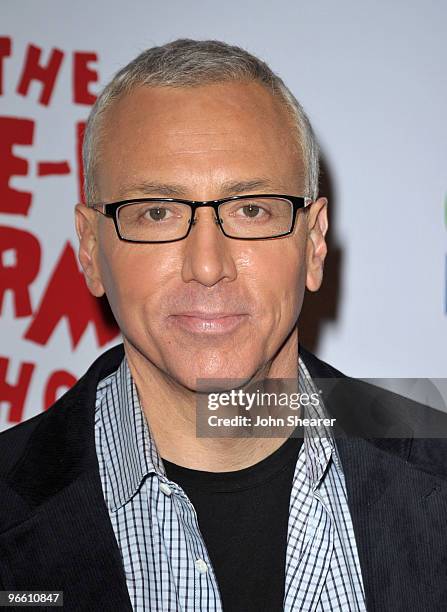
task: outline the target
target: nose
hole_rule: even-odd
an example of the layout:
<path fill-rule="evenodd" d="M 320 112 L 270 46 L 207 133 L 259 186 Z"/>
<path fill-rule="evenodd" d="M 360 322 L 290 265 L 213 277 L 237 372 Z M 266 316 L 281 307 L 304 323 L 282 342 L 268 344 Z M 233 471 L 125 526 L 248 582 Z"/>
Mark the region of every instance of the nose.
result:
<path fill-rule="evenodd" d="M 184 245 L 182 272 L 182 278 L 184 282 L 196 281 L 206 286 L 210 287 L 223 280 L 231 281 L 235 279 L 237 275 L 236 266 L 231 251 L 231 242 L 236 242 L 224 236 L 219 227 L 212 208 L 204 207 L 196 210 L 194 223 L 187 238 L 183 241 Z"/>

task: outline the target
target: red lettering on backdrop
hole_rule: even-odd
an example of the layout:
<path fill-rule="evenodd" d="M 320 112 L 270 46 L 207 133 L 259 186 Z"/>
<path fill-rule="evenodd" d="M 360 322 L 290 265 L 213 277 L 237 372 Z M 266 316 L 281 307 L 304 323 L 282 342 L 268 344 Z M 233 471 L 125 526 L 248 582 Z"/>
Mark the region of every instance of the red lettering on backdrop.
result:
<path fill-rule="evenodd" d="M 57 325 L 62 318 L 67 317 L 73 349 L 76 347 L 85 330 L 90 322 L 94 324 L 98 345 L 102 346 L 116 337 L 119 332 L 115 324 L 108 323 L 102 315 L 101 306 L 98 299 L 92 296 L 87 289 L 84 278 L 78 267 L 76 255 L 72 246 L 67 243 L 48 284 L 35 317 L 27 331 L 24 338 L 43 345 L 47 343 L 49 338 Z"/>
<path fill-rule="evenodd" d="M 35 365 L 31 363 L 22 363 L 20 369 L 18 379 L 14 385 L 8 383 L 6 379 L 7 371 L 9 363 L 9 359 L 0 357 L 0 395 L 1 401 L 8 402 L 10 405 L 9 422 L 14 423 L 18 423 L 22 421 L 23 417 L 23 410 L 26 397 Z"/>
<path fill-rule="evenodd" d="M 32 312 L 29 290 L 29 286 L 35 279 L 40 269 L 41 251 L 38 240 L 31 233 L 13 228 L 0 226 L 0 313 L 1 315 L 4 296 L 7 290 L 13 291 L 14 297 L 15 318 L 29 316 Z M 11 251 L 10 257 L 6 254 Z"/>
<path fill-rule="evenodd" d="M 83 141 L 86 124 L 86 122 L 78 122 L 76 126 L 76 147 L 78 167 L 78 196 L 80 202 L 85 203 L 84 182 L 84 176 L 82 155 L 82 151 Z"/>
<path fill-rule="evenodd" d="M 3 59 L 10 56 L 12 47 L 11 42 L 11 38 L 7 37 L 0 37 L 0 95 L 3 95 Z"/>
<path fill-rule="evenodd" d="M 33 144 L 35 122 L 33 120 L 11 117 L 0 117 L 0 159 L 2 160 L 0 166 L 0 212 L 23 215 L 27 215 L 32 199 L 31 193 L 19 191 L 9 186 L 9 182 L 12 176 L 26 176 L 28 172 L 28 161 L 13 154 L 12 149 L 14 144 L 25 145 L 29 145 Z"/>
<path fill-rule="evenodd" d="M 93 323 L 99 347 L 104 345 L 119 335 L 119 329 L 103 312 L 102 303 L 90 294 L 78 266 L 74 248 L 67 242 L 58 260 L 26 332 L 24 338 L 42 345 L 46 344 L 61 319 L 67 319 L 73 349 L 77 346 L 89 323 Z M 0 317 L 4 308 L 4 296 L 7 291 L 12 291 L 14 314 L 16 318 L 33 315 L 30 293 L 30 286 L 39 273 L 41 261 L 41 247 L 37 238 L 27 231 L 0 226 Z M 13 154 L 14 145 L 33 145 L 35 134 L 35 121 L 17 117 L 0 117 L 0 213 L 28 216 L 32 201 L 32 194 L 9 187 L 12 177 L 27 177 L 30 165 L 26 159 Z M 40 85 L 37 102 L 45 106 L 50 104 L 65 54 L 62 50 L 53 47 L 43 60 L 44 49 L 30 43 L 26 50 L 16 92 L 22 96 L 28 95 L 36 80 Z M 10 361 L 4 357 L 0 359 L 0 400 L 10 404 L 10 422 L 15 423 L 22 422 L 25 402 L 36 367 L 35 363 L 22 363 L 17 371 L 16 380 L 7 382 L 6 377 Z M 73 104 L 92 105 L 97 98 L 91 87 L 98 82 L 97 59 L 96 52 L 73 52 L 72 63 Z M 44 385 L 43 401 L 45 409 L 54 403 L 60 394 L 76 382 L 76 377 L 64 370 L 58 370 L 50 374 Z M 85 122 L 77 122 L 76 129 L 77 176 L 79 200 L 84 202 L 82 151 Z M 39 161 L 36 168 L 38 177 L 70 173 L 70 167 L 67 161 Z M 0 38 L 0 96 L 5 92 L 5 60 L 12 55 L 12 38 L 4 36 Z"/>
<path fill-rule="evenodd" d="M 37 176 L 59 175 L 70 174 L 70 167 L 68 161 L 63 161 L 61 162 L 38 162 L 37 167 Z"/>
<path fill-rule="evenodd" d="M 34 80 L 40 81 L 43 85 L 39 100 L 42 105 L 48 105 L 53 92 L 55 83 L 64 55 L 62 51 L 58 49 L 53 49 L 51 53 L 50 58 L 46 66 L 43 66 L 39 63 L 42 49 L 33 45 L 28 45 L 27 53 L 21 78 L 16 92 L 23 96 L 27 95 L 30 84 Z"/>
<path fill-rule="evenodd" d="M 44 395 L 44 410 L 48 409 L 60 396 L 61 388 L 65 391 L 72 387 L 76 383 L 77 379 L 73 375 L 66 371 L 63 370 L 59 370 L 52 373 L 47 382 Z"/>
<path fill-rule="evenodd" d="M 89 68 L 88 63 L 98 60 L 97 54 L 93 52 L 74 52 L 73 57 L 73 90 L 74 94 L 73 101 L 78 104 L 93 105 L 96 99 L 96 95 L 90 92 L 88 87 L 90 83 L 97 82 L 98 80 L 98 72 Z"/>

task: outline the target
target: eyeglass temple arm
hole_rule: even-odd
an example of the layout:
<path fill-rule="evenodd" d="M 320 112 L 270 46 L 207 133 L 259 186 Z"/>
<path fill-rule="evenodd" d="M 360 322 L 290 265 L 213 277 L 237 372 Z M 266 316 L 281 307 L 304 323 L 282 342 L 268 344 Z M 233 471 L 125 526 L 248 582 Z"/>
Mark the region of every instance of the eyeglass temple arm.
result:
<path fill-rule="evenodd" d="M 106 204 L 99 202 L 87 202 L 86 205 L 89 208 L 91 208 L 105 215 L 106 214 L 105 211 Z"/>

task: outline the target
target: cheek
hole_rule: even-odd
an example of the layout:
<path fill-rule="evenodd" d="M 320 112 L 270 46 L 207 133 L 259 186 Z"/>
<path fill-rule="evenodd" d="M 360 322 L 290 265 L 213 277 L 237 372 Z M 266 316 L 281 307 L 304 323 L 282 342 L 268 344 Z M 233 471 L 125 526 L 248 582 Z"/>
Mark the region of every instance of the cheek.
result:
<path fill-rule="evenodd" d="M 164 253 L 162 245 L 143 245 L 123 242 L 106 235 L 101 242 L 101 247 L 99 251 L 99 265 L 101 277 L 111 307 L 119 324 L 125 325 L 126 319 L 131 319 L 127 322 L 134 327 L 140 323 L 145 311 L 151 310 L 151 304 L 156 304 L 176 268 L 178 259 L 172 251 L 168 254 Z M 139 311 L 142 316 L 138 316 Z"/>
<path fill-rule="evenodd" d="M 244 275 L 257 304 L 258 321 L 262 323 L 263 335 L 284 336 L 295 323 L 300 311 L 304 295 L 305 281 L 305 251 L 303 242 L 294 237 L 268 242 L 245 251 L 243 256 L 240 260 L 239 273 Z"/>

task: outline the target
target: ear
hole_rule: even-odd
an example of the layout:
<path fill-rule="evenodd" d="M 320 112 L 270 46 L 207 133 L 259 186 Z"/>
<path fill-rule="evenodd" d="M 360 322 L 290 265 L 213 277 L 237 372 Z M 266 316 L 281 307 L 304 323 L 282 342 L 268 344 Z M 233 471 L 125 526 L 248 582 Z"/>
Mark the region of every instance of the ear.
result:
<path fill-rule="evenodd" d="M 325 240 L 325 236 L 328 228 L 327 205 L 328 202 L 326 198 L 319 198 L 311 204 L 308 216 L 308 228 L 306 250 L 306 261 L 307 265 L 306 282 L 306 286 L 309 291 L 317 291 L 321 286 L 323 275 L 324 262 L 327 252 L 327 245 Z"/>
<path fill-rule="evenodd" d="M 79 248 L 78 255 L 81 266 L 83 270 L 87 286 L 92 294 L 97 297 L 101 297 L 105 292 L 102 284 L 98 262 L 97 243 L 97 217 L 98 213 L 84 204 L 77 204 L 75 208 L 75 218 L 76 230 L 79 240 Z"/>

